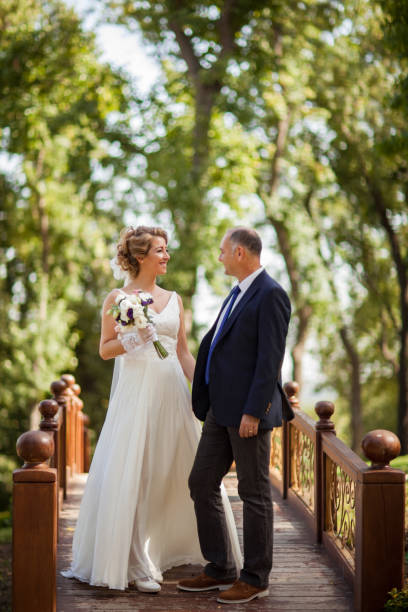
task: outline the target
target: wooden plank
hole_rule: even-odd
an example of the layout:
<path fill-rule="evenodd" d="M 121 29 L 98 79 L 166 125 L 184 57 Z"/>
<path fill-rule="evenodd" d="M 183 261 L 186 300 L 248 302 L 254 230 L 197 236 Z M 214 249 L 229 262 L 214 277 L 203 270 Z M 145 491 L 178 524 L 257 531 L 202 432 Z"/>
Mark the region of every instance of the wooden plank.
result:
<path fill-rule="evenodd" d="M 313 535 L 276 492 L 274 498 L 274 564 L 270 579 L 270 596 L 245 604 L 245 610 L 264 612 L 311 611 L 349 612 L 353 610 L 351 589 L 335 568 L 323 548 L 314 542 Z M 122 591 L 93 587 L 74 580 L 68 580 L 57 574 L 57 612 L 72 612 L 90 610 L 94 612 L 136 612 L 148 610 L 154 612 L 217 612 L 221 609 L 230 612 L 242 611 L 243 605 L 223 605 L 216 602 L 217 592 L 189 593 L 177 591 L 176 585 L 180 578 L 196 574 L 202 568 L 198 566 L 180 566 L 165 573 L 161 593 L 154 595 L 141 594 L 133 588 Z M 69 567 L 72 536 L 80 500 L 85 481 L 85 476 L 75 477 L 74 484 L 64 505 L 61 516 L 61 538 L 58 550 L 58 570 Z M 224 483 L 232 501 L 232 508 L 235 516 L 242 546 L 242 506 L 237 495 L 235 474 L 229 473 Z"/>

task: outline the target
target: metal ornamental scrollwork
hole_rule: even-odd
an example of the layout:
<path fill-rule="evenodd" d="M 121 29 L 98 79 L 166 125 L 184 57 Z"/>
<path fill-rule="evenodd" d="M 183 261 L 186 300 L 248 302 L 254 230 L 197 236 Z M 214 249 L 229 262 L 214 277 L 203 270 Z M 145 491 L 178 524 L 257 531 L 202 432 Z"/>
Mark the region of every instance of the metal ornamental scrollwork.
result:
<path fill-rule="evenodd" d="M 271 469 L 278 471 L 282 477 L 282 427 L 272 429 L 271 444 L 271 448 L 270 465 Z"/>
<path fill-rule="evenodd" d="M 291 452 L 292 456 L 291 463 L 291 487 L 307 506 L 313 511 L 314 509 L 314 444 L 310 438 L 303 432 L 293 427 L 291 430 Z"/>
<path fill-rule="evenodd" d="M 329 480 L 329 496 L 328 521 L 327 530 L 331 532 L 338 546 L 342 549 L 347 552 L 354 558 L 355 548 L 355 482 L 335 463 L 327 456 L 327 472 Z"/>

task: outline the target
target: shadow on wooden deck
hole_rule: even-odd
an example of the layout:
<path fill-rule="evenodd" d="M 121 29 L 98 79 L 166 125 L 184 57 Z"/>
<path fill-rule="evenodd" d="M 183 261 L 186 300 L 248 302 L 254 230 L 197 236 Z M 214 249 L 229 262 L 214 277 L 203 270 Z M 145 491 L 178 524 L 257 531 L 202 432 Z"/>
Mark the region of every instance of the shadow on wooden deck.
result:
<path fill-rule="evenodd" d="M 72 537 L 86 476 L 80 475 L 75 478 L 71 486 L 68 499 L 64 504 L 60 520 L 60 540 L 58 548 L 57 599 L 57 612 L 91 611 L 98 612 L 130 611 L 135 612 L 149 611 L 156 612 L 214 612 L 222 609 L 226 612 L 245 610 L 272 612 L 300 611 L 351 612 L 353 608 L 350 588 L 331 563 L 324 550 L 314 543 L 306 527 L 290 510 L 277 493 L 274 497 L 274 565 L 270 579 L 270 597 L 238 605 L 217 604 L 215 592 L 201 593 L 184 593 L 177 590 L 176 585 L 180 578 L 193 575 L 200 571 L 200 566 L 182 566 L 165 572 L 161 593 L 152 595 L 141 594 L 135 589 L 120 591 L 92 586 L 64 578 L 58 573 L 70 565 Z M 241 503 L 237 494 L 235 473 L 231 472 L 224 481 L 232 504 L 242 545 L 242 516 Z"/>

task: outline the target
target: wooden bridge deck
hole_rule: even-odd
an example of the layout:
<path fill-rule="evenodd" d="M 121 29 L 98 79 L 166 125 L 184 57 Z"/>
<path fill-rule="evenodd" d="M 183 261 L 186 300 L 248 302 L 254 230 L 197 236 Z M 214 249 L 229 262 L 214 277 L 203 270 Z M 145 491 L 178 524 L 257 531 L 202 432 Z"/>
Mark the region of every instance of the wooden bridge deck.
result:
<path fill-rule="evenodd" d="M 159 594 L 149 595 L 143 594 L 134 589 L 119 591 L 86 585 L 75 580 L 64 579 L 59 572 L 70 565 L 72 537 L 81 497 L 85 482 L 85 475 L 76 477 L 71 486 L 68 499 L 65 503 L 61 513 L 60 540 L 58 549 L 57 600 L 57 612 L 91 611 L 96 612 L 132 611 L 181 612 L 214 612 L 223 609 L 227 612 L 245 610 L 272 612 L 301 611 L 351 612 L 353 608 L 350 588 L 331 563 L 324 550 L 314 543 L 306 526 L 290 510 L 276 493 L 274 497 L 274 565 L 270 579 L 270 597 L 254 600 L 246 604 L 234 605 L 217 604 L 215 592 L 192 594 L 178 591 L 176 587 L 178 579 L 198 573 L 200 567 L 184 566 L 170 570 L 164 575 L 164 583 Z M 231 472 L 225 480 L 237 523 L 242 546 L 242 518 L 241 503 L 237 495 L 235 474 Z"/>

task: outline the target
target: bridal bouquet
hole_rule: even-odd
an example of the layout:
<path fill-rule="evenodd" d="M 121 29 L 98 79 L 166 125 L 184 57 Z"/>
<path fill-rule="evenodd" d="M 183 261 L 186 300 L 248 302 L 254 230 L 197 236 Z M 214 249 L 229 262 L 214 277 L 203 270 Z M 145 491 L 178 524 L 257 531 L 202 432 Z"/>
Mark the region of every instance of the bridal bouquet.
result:
<path fill-rule="evenodd" d="M 138 329 L 143 329 L 153 322 L 148 313 L 148 306 L 153 303 L 153 298 L 149 293 L 138 291 L 124 297 L 122 293 L 116 297 L 115 302 L 107 312 L 113 316 L 120 326 L 129 328 L 134 327 Z M 153 344 L 159 357 L 163 359 L 169 355 L 167 351 L 158 339 L 156 332 L 153 338 Z"/>

